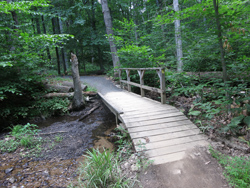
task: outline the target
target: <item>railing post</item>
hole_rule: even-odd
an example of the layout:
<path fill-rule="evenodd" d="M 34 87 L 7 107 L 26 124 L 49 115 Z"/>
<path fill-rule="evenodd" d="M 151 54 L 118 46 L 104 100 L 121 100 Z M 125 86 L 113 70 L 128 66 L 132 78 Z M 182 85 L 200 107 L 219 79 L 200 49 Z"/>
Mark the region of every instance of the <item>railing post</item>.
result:
<path fill-rule="evenodd" d="M 145 97 L 145 91 L 142 87 L 143 84 L 144 86 L 144 76 L 145 70 L 137 70 L 140 78 L 140 83 L 141 97 Z"/>
<path fill-rule="evenodd" d="M 128 69 L 126 69 L 127 81 L 130 82 L 130 70 Z M 131 87 L 129 83 L 127 84 L 128 88 L 128 91 L 131 92 Z"/>
<path fill-rule="evenodd" d="M 159 68 L 161 69 L 157 70 L 157 73 L 159 77 L 160 81 L 160 87 L 162 91 L 161 94 L 161 102 L 162 104 L 166 104 L 166 93 L 165 78 L 165 69 L 163 68 Z"/>
<path fill-rule="evenodd" d="M 119 81 L 121 89 L 123 89 L 123 86 L 121 80 L 122 80 L 121 73 L 121 69 L 118 69 L 119 77 Z"/>

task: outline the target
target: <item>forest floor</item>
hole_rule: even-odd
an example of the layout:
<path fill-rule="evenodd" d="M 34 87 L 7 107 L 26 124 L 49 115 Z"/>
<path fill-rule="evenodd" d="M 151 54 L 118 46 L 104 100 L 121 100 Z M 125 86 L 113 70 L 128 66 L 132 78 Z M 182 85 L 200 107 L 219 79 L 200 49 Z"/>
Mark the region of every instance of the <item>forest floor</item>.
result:
<path fill-rule="evenodd" d="M 14 188 L 21 187 L 66 187 L 71 184 L 76 186 L 78 179 L 78 168 L 84 161 L 84 155 L 87 149 L 92 148 L 102 147 L 113 150 L 115 146 L 109 138 L 112 131 L 116 126 L 114 116 L 102 103 L 99 99 L 94 99 L 93 103 L 89 103 L 84 110 L 77 112 L 73 112 L 68 115 L 61 117 L 54 117 L 40 123 L 37 123 L 41 129 L 39 133 L 42 138 L 42 144 L 37 151 L 26 150 L 22 148 L 17 149 L 14 153 L 6 153 L 0 154 L 0 187 L 10 187 Z M 218 163 L 211 155 L 208 148 L 204 147 L 200 147 L 188 151 L 185 158 L 180 161 L 161 165 L 153 166 L 152 165 L 145 169 L 134 168 L 138 160 L 134 152 L 122 162 L 121 168 L 128 178 L 134 179 L 137 177 L 139 181 L 135 187 L 152 188 L 197 188 L 203 187 L 210 188 L 230 187 L 224 177 L 222 168 Z M 243 151 L 232 148 L 223 143 L 211 141 L 212 147 L 221 152 L 233 156 L 250 156 Z M 101 78 L 93 77 L 84 77 L 84 81 L 92 83 L 95 88 L 94 82 L 100 86 L 106 86 L 101 92 L 108 92 L 109 89 L 114 89 L 111 81 L 102 77 Z M 181 97 L 175 99 L 178 108 L 188 108 L 193 102 L 189 99 L 184 99 Z M 94 107 L 100 105 L 96 110 L 82 121 L 77 121 Z M 0 139 L 4 139 L 5 134 L 1 134 Z M 155 96 L 149 95 L 150 99 Z"/>

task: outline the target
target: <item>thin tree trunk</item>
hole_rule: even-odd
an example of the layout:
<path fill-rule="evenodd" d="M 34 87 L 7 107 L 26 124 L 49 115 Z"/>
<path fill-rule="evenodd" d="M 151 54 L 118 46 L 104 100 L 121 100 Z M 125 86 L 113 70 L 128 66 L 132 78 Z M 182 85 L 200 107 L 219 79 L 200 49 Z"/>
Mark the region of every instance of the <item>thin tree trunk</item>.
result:
<path fill-rule="evenodd" d="M 61 75 L 60 64 L 60 60 L 58 48 L 59 47 L 55 47 L 57 59 L 58 71 L 58 75 Z M 56 34 L 55 27 L 55 18 L 52 18 L 52 25 L 53 33 Z"/>
<path fill-rule="evenodd" d="M 219 16 L 219 0 L 213 0 L 213 3 L 215 12 L 217 28 L 218 38 L 219 45 L 220 47 L 221 59 L 223 74 L 223 76 L 224 84 L 227 80 L 227 72 L 226 65 L 224 57 L 224 53 L 222 37 L 222 32 Z"/>
<path fill-rule="evenodd" d="M 31 18 L 32 25 L 34 33 L 35 35 L 36 31 L 34 23 L 34 18 Z M 32 16 L 32 15 L 31 14 L 31 16 Z"/>
<path fill-rule="evenodd" d="M 68 63 L 67 52 L 66 54 L 64 47 L 63 49 L 64 59 L 65 61 L 66 69 L 68 69 Z M 61 33 L 64 33 L 63 24 L 61 19 L 59 17 L 59 25 Z"/>
<path fill-rule="evenodd" d="M 182 47 L 181 30 L 180 20 L 176 19 L 175 22 L 175 38 L 176 44 L 177 60 L 177 70 L 178 72 L 182 72 L 183 70 L 183 62 L 182 60 L 183 56 Z M 175 12 L 178 12 L 179 10 L 179 5 L 178 0 L 173 0 L 173 4 Z"/>
<path fill-rule="evenodd" d="M 83 97 L 81 85 L 80 80 L 78 65 L 78 60 L 75 54 L 71 53 L 72 72 L 73 81 L 74 85 L 74 94 L 72 104 L 72 109 L 75 110 L 79 110 L 83 108 L 84 108 L 85 104 L 84 98 Z"/>
<path fill-rule="evenodd" d="M 40 17 L 42 18 L 42 22 L 43 30 L 44 34 L 46 34 L 46 28 L 44 20 L 44 16 Z M 51 56 L 50 52 L 49 47 L 46 47 L 47 54 L 48 58 L 50 61 L 51 63 Z"/>
<path fill-rule="evenodd" d="M 66 74 L 67 76 L 67 71 L 65 59 L 64 49 L 62 48 L 61 47 L 61 52 L 62 62 L 65 76 Z M 57 18 L 57 22 L 58 30 L 58 34 L 61 34 L 62 32 L 61 28 L 62 30 L 62 24 L 61 26 L 60 21 L 58 17 Z"/>
<path fill-rule="evenodd" d="M 19 24 L 16 12 L 15 11 L 11 11 L 12 17 L 14 21 L 15 25 L 14 26 L 15 29 L 19 29 L 18 24 L 19 26 Z"/>
<path fill-rule="evenodd" d="M 110 46 L 111 53 L 113 62 L 114 69 L 115 68 L 120 66 L 119 58 L 117 54 L 116 44 L 115 46 L 113 38 L 112 22 L 109 9 L 107 0 L 101 0 L 102 7 L 102 11 L 104 16 L 104 20 L 106 28 L 106 31 L 107 33 Z"/>
<path fill-rule="evenodd" d="M 37 31 L 37 34 L 41 34 L 41 31 L 39 19 L 37 16 L 35 19 Z M 35 10 L 37 10 L 36 8 Z"/>
<path fill-rule="evenodd" d="M 16 12 L 15 11 L 11 11 L 11 15 L 14 22 L 14 29 L 17 29 L 15 30 L 19 29 L 19 24 Z M 15 44 L 13 41 L 13 39 L 10 41 L 12 41 L 11 44 L 12 42 L 10 49 L 10 51 L 14 51 L 16 49 Z M 13 1 L 11 0 L 7 0 L 7 3 L 11 3 Z M 19 32 L 15 31 L 16 34 L 15 34 L 18 38 L 18 33 Z"/>

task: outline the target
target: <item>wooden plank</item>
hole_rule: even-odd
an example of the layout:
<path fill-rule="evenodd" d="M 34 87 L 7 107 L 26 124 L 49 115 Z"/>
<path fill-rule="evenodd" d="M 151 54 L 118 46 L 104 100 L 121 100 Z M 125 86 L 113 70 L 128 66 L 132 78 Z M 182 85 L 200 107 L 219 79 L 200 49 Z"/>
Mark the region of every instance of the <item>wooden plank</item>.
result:
<path fill-rule="evenodd" d="M 142 109 L 144 108 L 130 109 L 126 110 L 126 114 L 128 115 L 132 114 L 133 115 L 145 113 L 160 111 L 164 111 L 168 112 L 176 110 L 176 108 L 161 108 L 157 107 L 159 108 L 144 109 L 146 108 Z"/>
<path fill-rule="evenodd" d="M 160 114 L 174 112 L 179 112 L 179 110 L 175 108 L 163 109 L 154 108 L 154 109 L 147 110 L 141 111 L 136 110 L 132 111 L 125 111 L 127 112 L 123 114 L 127 117 L 145 116 L 147 116 L 153 114 L 153 115 L 156 114 Z"/>
<path fill-rule="evenodd" d="M 158 125 L 153 125 L 138 127 L 132 127 L 128 128 L 128 130 L 130 133 L 139 132 L 154 130 L 156 130 L 169 127 L 181 126 L 182 125 L 192 124 L 193 123 L 189 120 L 182 120 L 184 121 L 179 121 L 167 123 L 157 124 Z"/>
<path fill-rule="evenodd" d="M 175 112 L 173 113 L 168 113 L 157 115 L 152 115 L 154 116 L 148 115 L 150 116 L 136 117 L 136 118 L 128 116 L 128 118 L 126 118 L 126 121 L 131 123 L 134 122 L 142 122 L 151 120 L 160 119 L 171 117 L 182 116 L 183 116 L 185 115 L 181 112 Z"/>
<path fill-rule="evenodd" d="M 165 140 L 163 141 L 150 143 L 150 142 L 146 144 L 138 145 L 135 146 L 136 151 L 149 150 L 161 148 L 169 146 L 177 145 L 191 142 L 203 140 L 206 140 L 207 138 L 206 136 L 199 134 L 201 135 L 193 135 L 185 137 L 177 138 L 169 140 Z"/>
<path fill-rule="evenodd" d="M 154 111 L 150 112 L 151 111 L 147 112 L 142 112 L 138 114 L 138 113 L 133 115 L 133 113 L 130 113 L 130 115 L 126 114 L 128 113 L 124 114 L 124 118 L 128 118 L 129 119 L 134 118 L 138 118 L 152 116 L 165 114 L 170 113 L 180 112 L 180 111 L 176 109 L 172 109 L 169 111 L 161 111 L 163 110 L 158 111 Z"/>
<path fill-rule="evenodd" d="M 198 128 L 195 125 L 191 124 L 187 125 L 184 125 L 176 127 L 163 128 L 161 129 L 146 131 L 140 132 L 130 133 L 130 135 L 132 139 L 139 138 L 147 137 L 151 136 L 160 135 L 168 133 L 178 132 L 186 130 L 194 129 Z"/>
<path fill-rule="evenodd" d="M 141 122 L 130 123 L 126 121 L 126 119 L 123 120 L 125 121 L 128 128 L 131 127 L 145 126 L 147 125 L 160 124 L 165 123 L 178 121 L 183 120 L 189 119 L 187 117 L 183 116 L 178 116 L 176 117 L 172 117 L 161 119 L 154 120 L 150 120 L 146 122 L 141 123 Z"/>
<path fill-rule="evenodd" d="M 136 145 L 144 143 L 146 144 L 148 140 L 149 142 L 150 143 L 157 142 L 167 140 L 178 138 L 184 137 L 192 135 L 196 135 L 200 134 L 200 131 L 197 127 L 196 129 L 186 130 L 187 131 L 176 132 L 166 133 L 159 136 L 159 135 L 154 136 L 150 136 L 142 138 L 133 139 L 134 145 Z"/>
<path fill-rule="evenodd" d="M 184 151 L 188 149 L 192 148 L 199 145 L 200 146 L 207 146 L 208 144 L 208 142 L 203 140 L 202 141 L 198 141 L 186 143 L 172 146 L 169 146 L 162 148 L 155 149 L 146 151 L 145 154 L 150 157 L 154 157 L 168 154 Z"/>
<path fill-rule="evenodd" d="M 153 161 L 153 163 L 151 164 L 156 165 L 172 162 L 177 161 L 183 159 L 185 156 L 186 155 L 184 151 L 180 152 L 179 152 L 171 154 L 159 156 L 153 157 L 149 157 L 149 161 Z"/>

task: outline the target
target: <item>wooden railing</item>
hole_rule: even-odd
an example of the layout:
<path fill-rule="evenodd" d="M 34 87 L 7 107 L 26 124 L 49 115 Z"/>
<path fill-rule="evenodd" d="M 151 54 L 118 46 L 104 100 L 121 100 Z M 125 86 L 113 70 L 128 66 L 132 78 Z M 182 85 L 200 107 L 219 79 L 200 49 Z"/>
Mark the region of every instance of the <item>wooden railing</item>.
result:
<path fill-rule="evenodd" d="M 156 92 L 161 94 L 161 103 L 164 104 L 166 103 L 166 96 L 165 77 L 165 69 L 160 67 L 158 68 L 122 68 L 118 69 L 120 82 L 121 88 L 123 88 L 122 83 L 123 83 L 127 84 L 128 90 L 130 93 L 131 91 L 131 85 L 139 87 L 141 91 L 141 96 L 144 97 L 145 97 L 145 90 L 148 90 Z M 144 84 L 144 75 L 146 70 L 155 70 L 157 73 L 159 77 L 160 83 L 160 88 L 161 89 L 152 87 L 145 85 Z M 140 79 L 140 84 L 133 82 L 130 81 L 130 72 L 131 70 L 135 70 L 138 72 Z M 127 80 L 122 80 L 121 74 L 122 72 L 122 70 L 126 70 Z"/>

